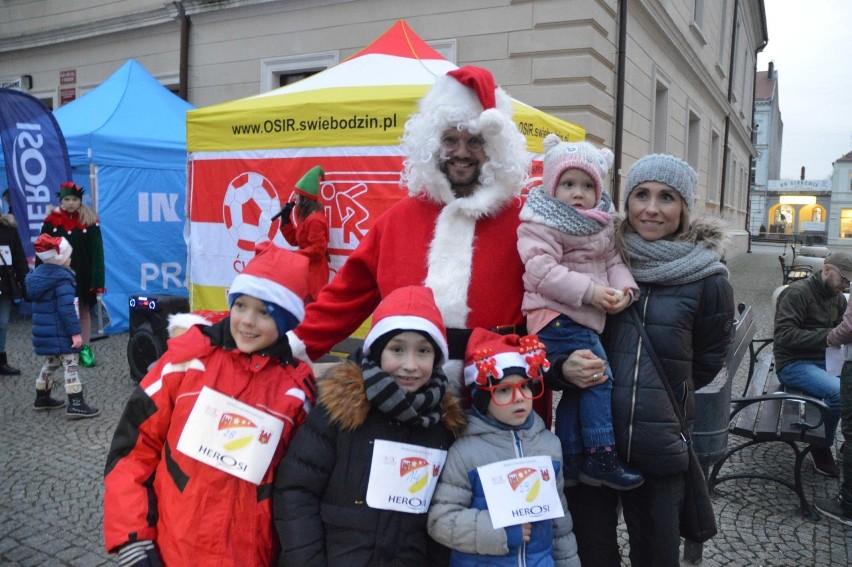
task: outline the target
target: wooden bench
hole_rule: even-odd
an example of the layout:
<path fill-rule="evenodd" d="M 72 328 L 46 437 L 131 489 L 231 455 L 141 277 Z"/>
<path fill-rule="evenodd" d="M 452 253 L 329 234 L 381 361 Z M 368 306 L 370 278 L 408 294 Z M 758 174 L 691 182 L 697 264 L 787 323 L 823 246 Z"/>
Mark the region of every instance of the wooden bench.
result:
<path fill-rule="evenodd" d="M 732 383 L 740 365 L 750 349 L 757 328 L 751 307 L 739 303 L 737 310 L 732 339 L 724 366 L 717 374 L 713 381 L 695 392 L 695 418 L 691 437 L 694 449 L 704 472 L 705 478 L 709 477 L 710 467 L 721 459 L 727 450 L 731 405 Z M 703 544 L 685 539 L 684 546 L 684 561 L 689 564 L 700 564 L 703 554 Z"/>
<path fill-rule="evenodd" d="M 692 434 L 693 447 L 705 472 L 708 477 L 710 467 L 723 457 L 727 447 L 732 384 L 739 367 L 748 352 L 757 330 L 752 308 L 743 304 L 738 304 L 732 339 L 728 352 L 725 364 L 711 383 L 696 391 L 695 417 Z"/>
<path fill-rule="evenodd" d="M 803 491 L 801 471 L 805 459 L 810 452 L 811 446 L 826 447 L 824 422 L 828 406 L 821 400 L 784 386 L 779 381 L 774 369 L 774 359 L 771 350 L 772 339 L 756 339 L 750 345 L 751 357 L 749 375 L 742 397 L 732 399 L 732 411 L 730 415 L 729 433 L 747 440 L 726 451 L 723 457 L 714 465 L 708 481 L 711 494 L 719 483 L 735 479 L 758 479 L 775 482 L 786 486 L 799 496 L 802 515 L 817 520 L 820 516 L 808 501 Z M 731 456 L 757 444 L 768 442 L 781 442 L 787 444 L 794 451 L 793 480 L 758 472 L 737 472 L 719 476 L 719 471 Z M 804 448 L 799 447 L 799 443 L 806 444 Z"/>

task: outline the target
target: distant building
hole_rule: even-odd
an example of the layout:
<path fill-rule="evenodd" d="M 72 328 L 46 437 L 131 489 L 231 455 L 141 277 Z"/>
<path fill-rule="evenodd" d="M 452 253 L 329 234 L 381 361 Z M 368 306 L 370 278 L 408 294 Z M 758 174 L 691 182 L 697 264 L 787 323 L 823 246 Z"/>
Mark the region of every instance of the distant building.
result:
<path fill-rule="evenodd" d="M 769 181 L 780 179 L 780 172 L 783 126 L 779 103 L 779 91 L 778 72 L 770 60 L 767 71 L 756 72 L 755 82 L 755 99 L 753 140 L 756 153 L 751 181 L 749 230 L 753 236 L 759 236 L 761 232 L 767 233 L 773 225 L 777 228 L 774 217 L 776 211 L 769 211 L 767 190 Z"/>
<path fill-rule="evenodd" d="M 831 184 L 829 180 L 769 180 L 767 188 L 763 193 L 767 214 L 761 221 L 761 226 L 753 236 L 774 240 L 796 241 L 808 244 L 825 244 L 827 240 L 827 224 L 832 201 Z"/>
<path fill-rule="evenodd" d="M 838 246 L 852 246 L 852 151 L 834 162 L 831 183 L 831 207 L 828 219 L 828 244 Z"/>

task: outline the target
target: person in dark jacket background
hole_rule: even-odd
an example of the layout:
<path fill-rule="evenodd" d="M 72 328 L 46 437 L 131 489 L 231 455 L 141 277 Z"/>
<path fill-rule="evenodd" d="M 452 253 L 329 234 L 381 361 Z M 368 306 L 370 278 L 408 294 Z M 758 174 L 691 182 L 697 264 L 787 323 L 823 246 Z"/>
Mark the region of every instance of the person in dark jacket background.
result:
<path fill-rule="evenodd" d="M 9 322 L 14 304 L 20 302 L 25 297 L 25 278 L 29 269 L 18 232 L 15 218 L 10 214 L 1 214 L 0 219 L 0 375 L 9 376 L 16 376 L 21 374 L 19 369 L 9 365 L 6 350 L 6 342 Z M 5 193 L 4 200 L 9 195 Z"/>
<path fill-rule="evenodd" d="M 83 343 L 79 355 L 81 366 L 92 367 L 96 364 L 94 355 L 89 344 L 91 332 L 91 319 L 89 310 L 105 292 L 104 257 L 103 242 L 98 217 L 94 210 L 83 203 L 84 189 L 70 181 L 61 184 L 58 194 L 60 206 L 51 210 L 43 222 L 41 233 L 56 237 L 65 237 L 76 251 L 73 257 L 71 267 L 75 276 L 79 316 Z"/>
<path fill-rule="evenodd" d="M 690 219 L 698 175 L 687 163 L 671 155 L 653 154 L 638 160 L 627 174 L 626 216 L 617 229 L 616 242 L 641 291 L 636 307 L 677 399 L 683 400 L 680 408 L 690 429 L 694 420 L 695 390 L 709 383 L 724 364 L 733 326 L 733 291 L 723 262 L 724 232 L 721 220 L 710 218 Z M 614 375 L 613 414 L 617 448 L 622 459 L 645 474 L 645 483 L 635 490 L 620 493 L 630 546 L 630 563 L 635 567 L 677 567 L 680 563 L 679 515 L 684 500 L 685 478 L 689 457 L 677 418 L 659 374 L 641 342 L 628 310 L 608 318 L 602 339 Z M 619 493 L 605 487 L 579 486 L 566 489 L 582 564 L 606 567 L 622 565 L 617 538 Z M 577 351 L 554 361 L 551 382 L 564 388 L 563 396 L 594 383 L 603 365 L 587 352 Z"/>
<path fill-rule="evenodd" d="M 43 262 L 25 278 L 29 296 L 34 302 L 32 331 L 34 348 L 36 353 L 47 357 L 36 381 L 36 397 L 33 408 L 37 410 L 49 410 L 64 407 L 65 401 L 54 399 L 50 396 L 54 375 L 60 367 L 64 368 L 65 389 L 68 399 L 67 418 L 72 419 L 88 418 L 98 416 L 99 410 L 88 405 L 85 400 L 82 383 L 78 373 L 78 354 L 82 343 L 81 328 L 77 310 L 74 274 L 70 267 L 73 248 L 65 238 L 41 234 L 34 243 L 36 255 Z"/>
<path fill-rule="evenodd" d="M 825 425 L 827 447 L 811 446 L 810 456 L 816 472 L 831 477 L 838 477 L 840 472 L 831 451 L 840 417 L 840 378 L 826 373 L 825 354 L 830 330 L 842 322 L 847 303 L 843 292 L 848 290 L 852 271 L 852 255 L 840 252 L 834 252 L 826 258 L 822 269 L 811 277 L 793 282 L 778 296 L 774 321 L 773 350 L 776 372 L 781 383 L 824 401 L 828 406 Z"/>
<path fill-rule="evenodd" d="M 427 510 L 443 459 L 433 460 L 436 452 L 445 455 L 455 438 L 463 432 L 466 421 L 461 405 L 448 390 L 448 380 L 440 368 L 447 355 L 446 332 L 431 290 L 421 285 L 395 289 L 378 305 L 362 351 L 330 369 L 318 383 L 319 401 L 296 436 L 278 471 L 273 498 L 273 514 L 282 548 L 279 566 L 333 566 L 358 567 L 447 565 L 450 551 L 433 541 L 427 533 Z M 408 509 L 393 487 L 398 482 L 409 483 L 400 493 L 418 505 Z M 382 473 L 390 458 L 394 463 L 385 477 Z M 389 499 L 403 506 L 388 505 Z"/>

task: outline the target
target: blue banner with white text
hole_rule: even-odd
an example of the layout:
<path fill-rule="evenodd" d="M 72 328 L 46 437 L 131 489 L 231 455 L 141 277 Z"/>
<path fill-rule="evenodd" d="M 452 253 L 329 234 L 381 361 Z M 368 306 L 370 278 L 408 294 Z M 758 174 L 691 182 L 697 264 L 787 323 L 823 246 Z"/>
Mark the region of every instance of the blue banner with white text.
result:
<path fill-rule="evenodd" d="M 71 179 L 71 169 L 64 137 L 52 113 L 36 98 L 17 90 L 0 88 L 0 132 L 8 186 L 10 190 L 12 212 L 17 219 L 19 232 L 26 256 L 31 258 L 34 254 L 32 243 L 38 236 L 49 205 L 58 203 L 57 194 L 60 184 Z"/>

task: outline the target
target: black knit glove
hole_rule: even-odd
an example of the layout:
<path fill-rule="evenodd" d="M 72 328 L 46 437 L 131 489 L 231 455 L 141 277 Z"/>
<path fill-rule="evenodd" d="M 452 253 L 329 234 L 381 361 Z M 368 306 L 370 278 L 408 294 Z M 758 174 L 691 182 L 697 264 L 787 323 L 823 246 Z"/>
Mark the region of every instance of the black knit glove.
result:
<path fill-rule="evenodd" d="M 118 555 L 118 562 L 120 567 L 164 567 L 156 548 L 154 542 L 150 540 L 141 541 L 130 543 L 120 548 Z"/>

